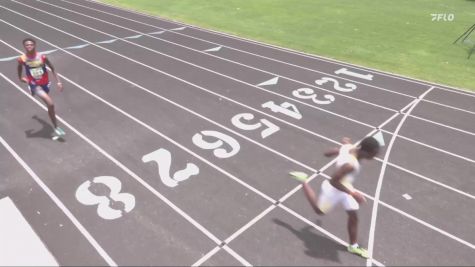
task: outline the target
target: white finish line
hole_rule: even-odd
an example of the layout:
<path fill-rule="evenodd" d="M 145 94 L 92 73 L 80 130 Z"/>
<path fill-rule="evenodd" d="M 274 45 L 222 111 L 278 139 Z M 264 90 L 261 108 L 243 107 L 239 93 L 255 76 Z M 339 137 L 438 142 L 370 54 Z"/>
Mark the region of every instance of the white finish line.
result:
<path fill-rule="evenodd" d="M 59 266 L 55 259 L 34 231 L 9 197 L 6 197 L 0 200 L 0 213 L 2 217 L 0 221 L 0 266 Z"/>

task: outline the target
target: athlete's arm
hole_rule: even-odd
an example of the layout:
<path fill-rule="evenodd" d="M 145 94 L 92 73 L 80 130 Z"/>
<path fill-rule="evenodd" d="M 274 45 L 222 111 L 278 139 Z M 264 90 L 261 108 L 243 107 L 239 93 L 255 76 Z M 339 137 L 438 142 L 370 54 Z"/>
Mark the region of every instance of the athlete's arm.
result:
<path fill-rule="evenodd" d="M 339 154 L 339 150 L 341 149 L 337 148 L 331 148 L 324 152 L 324 155 L 327 157 L 333 157 L 338 155 Z"/>
<path fill-rule="evenodd" d="M 357 191 L 355 190 L 351 190 L 341 183 L 341 179 L 354 170 L 353 166 L 347 163 L 342 166 L 331 176 L 330 183 L 333 186 L 337 189 L 346 193 L 350 195 L 355 198 L 356 201 L 360 203 L 365 201 L 364 197 Z"/>
<path fill-rule="evenodd" d="M 327 157 L 333 157 L 338 155 L 340 150 L 340 148 L 331 148 L 324 152 L 324 155 Z M 344 145 L 351 144 L 351 139 L 347 137 L 343 137 L 342 140 L 342 144 Z"/>
<path fill-rule="evenodd" d="M 18 62 L 17 71 L 19 80 L 22 82 L 26 83 L 28 82 L 26 78 L 24 77 L 22 77 L 23 64 L 20 62 Z"/>
<path fill-rule="evenodd" d="M 58 87 L 61 92 L 63 89 L 63 87 L 60 79 L 59 78 L 58 74 L 55 71 L 54 67 L 47 57 L 45 55 L 45 63 L 51 70 L 51 71 L 57 82 Z"/>

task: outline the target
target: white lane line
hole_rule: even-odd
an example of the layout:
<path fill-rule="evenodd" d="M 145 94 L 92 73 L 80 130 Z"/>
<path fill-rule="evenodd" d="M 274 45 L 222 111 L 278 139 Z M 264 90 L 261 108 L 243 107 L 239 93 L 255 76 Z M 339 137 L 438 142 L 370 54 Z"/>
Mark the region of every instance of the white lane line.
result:
<path fill-rule="evenodd" d="M 291 126 L 298 129 L 323 139 L 339 145 L 340 143 L 334 140 L 318 134 L 298 126 L 276 117 L 267 114 L 261 111 L 248 106 L 228 98 L 224 96 L 220 95 L 201 87 L 197 87 L 210 93 L 218 96 L 237 104 L 250 109 L 254 111 L 282 122 Z M 134 83 L 105 69 L 75 55 L 69 52 L 65 51 L 67 53 L 79 59 L 100 69 L 110 74 L 131 84 L 137 87 L 148 91 L 148 90 Z M 390 164 L 400 169 L 409 173 L 415 173 L 411 171 L 392 163 Z M 381 125 L 380 124 L 380 128 L 389 122 L 393 118 L 391 118 Z M 1 40 L 0 41 L 4 43 L 13 49 L 20 51 L 15 48 Z M 22 31 L 24 30 L 17 27 L 6 22 L 9 25 Z M 412 102 L 400 111 L 402 112 L 406 109 Z M 463 194 L 467 196 L 471 196 L 469 194 L 465 193 Z M 186 83 L 191 84 L 183 80 L 180 80 Z M 46 40 L 36 37 L 46 42 Z M 381 159 L 376 158 L 376 160 L 381 161 Z M 447 186 L 443 186 L 447 188 L 452 188 Z M 391 117 L 398 116 L 396 114 Z M 30 34 L 30 33 L 24 31 L 24 32 Z M 439 182 L 435 184 L 440 184 Z M 421 177 L 420 175 L 417 177 Z"/>
<path fill-rule="evenodd" d="M 35 232 L 31 226 L 21 213 L 12 200 L 8 197 L 0 198 L 0 213 L 3 217 L 0 221 L 0 234 L 1 238 L 0 243 L 0 266 L 59 266 L 58 262 L 40 238 Z M 25 257 L 25 252 L 28 252 L 28 257 Z"/>
<path fill-rule="evenodd" d="M 126 112 L 100 97 L 86 89 L 80 85 L 60 74 L 60 76 L 77 87 L 114 109 L 139 124 L 158 135 L 159 135 L 191 155 L 199 159 L 208 165 L 214 168 L 225 175 L 239 183 L 250 190 L 271 202 L 274 202 L 275 200 L 258 190 L 221 168 L 200 156 L 157 130 Z M 192 111 L 171 101 L 147 89 L 112 72 L 84 59 L 83 59 L 68 51 L 65 50 L 63 51 L 91 65 L 124 81 L 156 96 L 172 104 L 179 106 L 188 111 Z M 23 30 L 15 26 L 8 23 L 10 25 L 30 35 L 37 39 L 47 43 L 52 46 L 57 47 L 57 46 L 37 36 Z M 296 161 L 295 162 L 303 167 L 312 169 L 314 169 Z M 193 114 L 203 117 L 197 113 Z M 5 43 L 2 39 L 0 42 Z M 1 18 L 0 21 L 4 22 Z"/>
<path fill-rule="evenodd" d="M 270 93 L 293 101 L 301 104 L 333 115 L 365 126 L 370 128 L 374 128 L 374 126 L 368 124 L 324 109 L 286 96 L 248 83 L 214 71 L 205 68 L 168 55 L 141 45 L 125 40 L 121 40 L 123 41 L 150 51 L 154 53 L 163 55 L 193 66 L 219 75 L 227 78 Z M 91 42 L 61 30 L 57 28 L 39 21 L 36 21 L 51 28 L 64 33 L 78 39 L 93 45 L 97 47 L 143 66 L 173 78 L 184 82 L 202 90 L 209 92 L 209 90 L 170 74 L 148 65 L 130 58 L 121 54 L 100 46 Z M 101 33 L 118 39 L 118 37 L 95 29 L 50 13 L 37 8 L 33 9 L 58 17 L 62 19 L 81 26 Z M 416 141 L 410 138 L 399 135 L 407 140 L 433 149 L 433 147 L 422 142 Z M 457 154 L 441 149 L 437 151 L 451 155 L 457 155 Z M 30 18 L 17 12 L 4 7 L 1 7 L 25 17 Z M 467 157 L 459 156 L 460 159 L 467 159 Z M 218 95 L 220 98 L 222 96 L 213 92 L 212 94 Z M 382 131 L 390 133 L 389 131 L 384 130 Z M 11 0 L 15 3 L 17 1 Z M 473 161 L 471 158 L 469 161 Z M 24 5 L 26 4 L 18 3 Z M 34 7 L 28 6 L 32 8 Z"/>
<path fill-rule="evenodd" d="M 120 40 L 135 46 L 136 46 L 156 54 L 158 54 L 206 71 L 226 78 L 272 94 L 301 104 L 333 115 L 365 126 L 371 128 L 374 126 L 348 117 L 302 101 L 267 89 L 263 88 L 221 73 L 201 66 L 175 57 L 150 48 L 127 40 Z M 56 30 L 88 43 L 92 44 L 97 47 L 127 59 L 148 68 L 162 73 L 176 79 L 180 79 L 180 78 L 157 69 L 141 62 L 136 61 L 121 54 L 92 43 L 92 42 L 86 40 L 69 33 L 63 31 L 57 28 L 37 20 L 38 22 Z M 80 26 L 114 38 L 118 38 L 117 36 L 107 33 L 68 19 L 34 7 L 13 0 L 12 1 L 47 14 L 51 15 Z M 200 53 L 204 52 L 176 44 L 177 45 L 194 51 Z M 134 30 L 113 24 L 115 26 L 130 30 L 130 31 L 139 32 Z M 15 13 L 17 12 L 4 7 L 3 8 Z M 338 94 L 333 91 L 322 89 L 333 93 L 334 94 Z M 392 109 L 380 107 L 392 111 L 396 111 Z M 111 25 L 112 23 L 106 21 L 102 21 Z M 67 10 L 70 12 L 77 13 L 76 11 Z M 149 36 L 156 39 L 160 39 L 153 36 Z M 315 87 L 312 84 L 307 86 Z M 211 54 L 203 53 L 207 56 Z M 45 3 L 47 4 L 55 6 L 53 4 Z M 367 104 L 371 104 L 369 101 Z M 83 15 L 89 17 L 91 16 Z M 165 40 L 164 40 L 166 42 L 170 42 Z M 218 57 L 216 58 L 223 59 Z"/>
<path fill-rule="evenodd" d="M 20 30 L 21 31 L 25 31 L 23 30 L 0 19 L 0 21 L 2 21 L 10 25 L 11 26 L 16 28 Z M 70 54 L 84 61 L 85 61 L 85 60 L 71 53 L 68 54 Z M 337 142 L 332 140 L 332 142 L 334 142 L 338 144 L 340 143 Z M 390 121 L 388 120 L 384 123 L 388 123 Z M 46 41 L 40 38 L 37 39 L 41 39 L 41 40 L 46 42 Z M 400 167 L 401 170 L 404 170 L 404 168 Z M 403 110 L 409 106 L 409 105 L 407 106 L 403 109 L 401 110 Z M 394 118 L 397 114 L 394 114 L 396 115 L 393 115 Z M 410 104 L 414 102 L 415 100 L 414 101 L 410 103 Z M 117 78 L 121 78 L 120 76 Z M 239 104 L 241 103 L 236 102 Z M 283 121 L 286 123 L 288 122 Z M 107 71 L 106 69 L 105 71 Z M 311 131 L 310 133 L 312 133 Z"/>
<path fill-rule="evenodd" d="M 467 110 L 460 108 L 445 104 L 434 101 L 429 100 L 425 99 L 422 101 L 427 102 L 441 106 L 445 107 L 459 111 L 468 113 L 474 115 L 475 115 L 475 112 L 473 111 Z"/>
<path fill-rule="evenodd" d="M 475 195 L 470 194 L 463 191 L 447 185 L 445 184 L 415 172 L 410 170 L 407 170 L 397 165 L 390 162 L 388 162 L 388 165 L 395 168 L 407 173 L 411 174 L 421 179 L 423 179 L 430 182 L 447 189 L 455 192 L 459 194 L 463 195 L 467 197 L 475 200 Z"/>
<path fill-rule="evenodd" d="M 169 21 L 178 24 L 185 25 L 189 28 L 222 36 L 235 40 L 239 40 L 258 45 L 264 47 L 273 49 L 288 53 L 303 56 L 318 61 L 328 62 L 343 67 L 351 67 L 357 69 L 371 72 L 374 74 L 380 75 L 392 78 L 426 86 L 436 86 L 440 89 L 468 96 L 475 97 L 475 93 L 472 92 L 466 89 L 454 87 L 425 80 L 412 78 L 404 75 L 375 69 L 369 67 L 365 67 L 331 58 L 320 56 L 282 47 L 261 42 L 243 37 L 236 36 L 228 33 L 224 33 L 208 29 L 201 28 L 197 26 L 185 24 L 181 22 L 170 20 L 163 18 L 159 18 L 142 13 L 136 12 L 138 14 L 164 21 Z M 99 4 L 106 5 L 102 3 L 93 0 L 85 0 L 91 2 L 95 2 Z M 130 11 L 125 9 L 121 9 L 125 11 Z M 120 9 L 122 8 L 114 7 Z M 113 7 L 115 6 L 109 5 Z"/>
<path fill-rule="evenodd" d="M 23 160 L 0 135 L 0 142 L 10 153 L 17 161 L 27 172 L 33 179 L 51 199 L 58 207 L 69 219 L 75 226 L 94 248 L 109 266 L 118 266 L 114 261 L 101 246 L 87 230 L 71 212 L 63 203 L 50 189 Z M 2 73 L 0 73 L 0 76 L 7 79 Z M 21 88 L 17 88 L 28 96 Z M 41 105 L 35 98 L 37 104 Z"/>
<path fill-rule="evenodd" d="M 216 254 L 221 248 L 218 246 L 216 246 L 206 254 L 197 261 L 191 265 L 191 267 L 195 267 L 200 266 L 210 258 Z"/>
<path fill-rule="evenodd" d="M 347 248 L 349 244 L 345 241 L 341 239 L 337 236 L 317 225 L 313 222 L 304 217 L 298 213 L 282 204 L 278 206 L 295 217 L 308 224 L 319 231 L 337 242 Z M 384 266 L 383 264 L 378 261 L 374 259 L 371 259 L 371 262 L 378 266 Z"/>
<path fill-rule="evenodd" d="M 457 158 L 473 163 L 475 163 L 475 160 L 449 151 L 430 145 L 424 143 L 419 141 L 414 140 L 410 138 L 406 137 L 402 135 L 398 135 L 398 138 L 400 138 L 425 147 L 432 149 Z M 393 134 L 389 131 L 383 130 L 385 132 L 389 134 Z"/>
<path fill-rule="evenodd" d="M 245 225 L 238 230 L 225 240 L 226 243 L 229 243 L 259 221 L 261 219 L 276 207 L 282 203 L 302 187 L 300 184 L 291 190 L 281 198 L 280 197 L 279 201 L 270 206 L 260 214 L 250 221 Z M 333 165 L 337 158 L 335 158 L 329 162 L 308 178 L 307 182 L 309 182 L 315 178 L 319 173 L 323 173 L 326 169 Z M 219 246 L 212 250 L 196 262 L 193 266 L 199 266 L 209 258 L 219 251 Z M 396 113 L 383 124 L 383 125 L 395 118 L 395 117 L 400 114 Z M 367 135 L 368 136 L 372 135 L 376 130 L 374 130 Z M 358 144 L 361 140 L 355 143 Z M 329 237 L 332 238 L 332 236 Z"/>
<path fill-rule="evenodd" d="M 371 266 L 372 262 L 374 246 L 376 223 L 378 212 L 378 208 L 380 200 L 380 195 L 382 187 L 384 176 L 391 150 L 397 137 L 400 130 L 408 116 L 411 112 L 417 105 L 428 93 L 434 89 L 433 86 L 426 91 L 418 97 L 418 98 L 405 114 L 399 123 L 390 141 L 384 157 L 382 165 L 380 174 L 378 180 L 374 199 L 372 211 L 370 228 L 369 233 L 368 248 L 369 258 L 366 264 L 367 266 Z"/>
<path fill-rule="evenodd" d="M 243 66 L 249 69 L 255 70 L 275 76 L 280 76 L 288 80 L 307 86 L 338 95 L 347 98 L 383 109 L 394 111 L 394 109 L 379 105 L 374 103 L 350 96 L 343 94 L 317 86 L 314 84 L 310 84 L 306 83 L 284 76 L 251 66 L 225 58 L 213 55 L 206 53 L 206 55 L 214 57 L 221 60 L 233 63 L 237 65 Z M 205 40 L 177 32 L 164 29 L 164 30 L 198 40 L 212 44 L 217 45 L 220 47 L 225 47 L 233 50 L 237 50 L 237 49 L 223 45 L 221 45 Z M 168 40 L 162 38 L 158 38 L 154 36 L 146 36 L 179 46 L 192 51 L 197 52 L 203 52 Z M 105 23 L 113 24 L 107 21 L 97 19 L 79 12 L 68 10 L 68 11 L 72 12 L 101 21 Z M 61 0 L 61 1 L 86 8 L 92 9 L 79 4 Z M 136 32 L 140 32 L 129 28 L 114 24 L 112 25 Z M 337 78 L 344 79 L 341 77 L 327 73 L 320 72 L 328 76 L 332 76 Z M 95 10 L 95 11 L 119 17 L 121 17 L 114 14 L 111 14 L 103 11 Z M 264 57 L 259 55 L 253 54 L 245 51 L 241 51 L 241 52 L 249 54 L 260 57 Z M 404 94 L 402 95 L 412 98 L 416 98 L 409 95 Z M 388 91 L 392 93 L 402 94 L 402 93 L 392 91 Z M 146 23 L 144 24 L 153 27 L 157 27 Z M 256 86 L 267 85 L 267 84 L 260 84 Z M 382 90 L 388 90 L 386 89 L 377 87 Z M 350 81 L 357 82 L 349 79 L 345 79 Z M 136 21 L 134 22 L 141 23 Z M 212 71 L 207 69 L 205 70 Z M 314 71 L 314 70 L 308 69 Z"/>
<path fill-rule="evenodd" d="M 404 194 L 401 196 L 407 200 L 411 200 L 412 198 L 409 194 L 405 193 L 407 194 Z"/>
<path fill-rule="evenodd" d="M 226 245 L 222 248 L 232 256 L 238 260 L 244 266 L 252 266 L 252 264 L 251 264 L 229 247 L 229 246 Z"/>
<path fill-rule="evenodd" d="M 135 30 L 92 17 L 80 12 L 76 12 L 56 5 L 50 4 L 51 5 L 60 8 L 88 17 L 125 29 L 143 34 L 146 36 L 182 47 L 197 52 L 202 52 L 197 50 L 162 38 L 158 38 Z M 394 111 L 393 109 L 382 106 L 357 98 L 352 97 L 345 94 L 340 94 L 340 93 L 316 86 L 312 84 L 305 83 L 288 77 L 282 76 L 283 78 L 315 88 L 332 93 L 357 101 L 392 111 Z M 237 64 L 255 70 L 273 75 L 278 75 L 273 73 L 228 59 L 213 55 L 207 55 Z M 277 60 L 237 49 L 229 46 L 220 45 L 219 47 L 206 50 L 204 51 L 217 51 L 223 47 L 260 57 L 280 62 Z M 421 118 L 415 115 L 409 115 L 412 117 L 436 124 L 440 126 L 449 128 L 474 135 L 475 133 L 469 132 L 430 120 Z M 320 73 L 327 75 L 357 83 L 363 84 L 383 90 L 387 90 L 387 89 L 380 87 L 370 85 L 349 79 L 344 78 L 327 73 L 323 72 Z M 170 31 L 170 32 L 212 44 L 219 45 L 219 44 L 174 31 Z M 98 10 L 93 10 L 95 11 L 114 16 L 125 19 L 130 20 L 121 16 Z M 321 72 L 315 70 L 306 68 L 285 62 L 282 63 L 291 65 L 297 67 L 316 72 Z M 74 3 L 64 0 L 61 1 L 89 9 L 93 9 L 76 3 Z M 137 23 L 157 28 L 164 29 L 153 25 L 132 20 Z M 406 94 L 398 93 L 411 98 L 416 98 Z M 256 86 L 268 85 L 268 84 L 262 83 Z"/>
<path fill-rule="evenodd" d="M 217 244 L 221 244 L 221 241 L 205 228 L 164 196 L 140 177 L 120 162 L 79 131 L 74 127 L 68 123 L 63 119 L 57 115 L 58 120 L 61 122 L 99 152 L 128 174 L 158 198 L 164 202 L 176 212 L 179 214 L 203 233 L 209 238 Z M 18 90 L 24 94 L 45 110 L 48 110 L 44 105 L 23 90 L 21 88 L 2 73 L 0 73 L 1 78 L 2 77 L 11 84 Z"/>
<path fill-rule="evenodd" d="M 427 222 L 412 215 L 397 208 L 380 200 L 379 204 L 397 213 L 426 227 L 441 234 L 466 246 L 470 248 L 475 250 L 475 244 L 473 244 L 452 234 L 448 233 L 448 232 L 437 227 Z M 371 200 L 374 201 L 374 197 L 365 193 L 360 191 L 366 198 Z M 331 179 L 331 177 L 324 173 L 319 174 L 321 175 L 327 179 Z"/>
<path fill-rule="evenodd" d="M 416 116 L 413 116 L 409 115 L 409 117 L 412 117 L 419 120 L 431 123 L 436 125 L 439 126 L 450 129 L 456 131 L 458 131 L 465 134 L 475 136 L 475 133 L 473 132 L 472 132 L 458 128 L 433 121 L 431 121 L 431 120 Z M 474 120 L 475 122 L 475 117 Z"/>
<path fill-rule="evenodd" d="M 339 145 L 339 142 L 308 130 L 299 126 L 293 124 L 281 119 L 265 113 L 261 111 L 221 95 L 199 86 L 193 84 L 177 77 L 171 76 L 185 83 L 189 84 L 209 93 L 225 99 L 229 101 L 252 110 L 259 113 L 272 118 L 279 121 L 310 134 Z M 64 50 L 63 51 L 79 59 L 116 77 L 137 87 L 148 91 L 148 90 L 118 75 L 107 70 L 72 53 L 68 51 Z M 31 35 L 31 33 L 25 31 L 1 19 L 0 20 L 9 25 L 19 30 Z M 51 45 L 56 46 L 37 36 L 34 37 L 41 40 Z M 382 127 L 391 120 L 388 120 L 379 127 Z M 406 170 L 405 168 L 397 166 L 402 170 Z M 409 105 L 404 108 L 400 111 L 404 111 Z M 16 50 L 13 46 L 6 44 L 9 46 Z M 381 162 L 381 159 L 377 158 L 375 159 Z M 2 39 L 1 42 L 5 43 Z M 156 70 L 162 73 L 162 71 Z M 169 76 L 171 75 L 164 73 Z M 396 113 L 393 117 L 397 115 Z M 396 166 L 398 165 L 392 164 Z"/>
<path fill-rule="evenodd" d="M 322 56 L 315 55 L 275 45 L 268 44 L 247 38 L 233 35 L 228 33 L 224 33 L 208 29 L 201 28 L 190 24 L 186 24 L 178 21 L 164 18 L 150 15 L 142 12 L 126 9 L 95 0 L 86 0 L 86 1 L 105 6 L 146 17 L 154 19 L 158 21 L 163 21 L 180 25 L 185 26 L 189 28 L 222 36 L 232 39 L 258 45 L 264 47 L 282 51 L 286 53 L 300 55 L 314 60 L 327 62 L 343 66 L 352 67 L 356 69 L 364 70 L 373 72 L 374 74 L 378 74 L 392 78 L 408 81 L 414 83 L 428 86 L 437 85 L 449 88 L 459 93 L 471 93 L 471 96 L 475 96 L 475 94 L 465 89 L 453 87 L 419 79 L 410 78 L 401 74 L 392 73 L 388 71 L 383 71 L 357 65 Z"/>

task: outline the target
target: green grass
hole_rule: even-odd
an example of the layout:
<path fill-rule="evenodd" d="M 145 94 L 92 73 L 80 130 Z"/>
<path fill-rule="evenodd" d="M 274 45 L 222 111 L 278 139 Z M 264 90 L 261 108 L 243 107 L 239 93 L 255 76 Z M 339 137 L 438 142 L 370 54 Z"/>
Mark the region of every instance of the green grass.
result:
<path fill-rule="evenodd" d="M 468 60 L 468 45 L 453 45 L 452 42 L 475 22 L 475 0 L 293 0 L 102 0 L 105 2 L 159 16 L 256 40 L 377 69 L 475 91 L 475 54 Z M 432 21 L 431 13 L 451 13 L 455 15 L 454 21 Z M 475 43 L 475 31 L 470 40 Z"/>

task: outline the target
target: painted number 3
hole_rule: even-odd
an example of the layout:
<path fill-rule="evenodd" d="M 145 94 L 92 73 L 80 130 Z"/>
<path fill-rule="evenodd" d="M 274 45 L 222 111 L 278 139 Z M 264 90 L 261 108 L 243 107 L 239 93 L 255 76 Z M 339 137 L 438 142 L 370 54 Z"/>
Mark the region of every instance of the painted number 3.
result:
<path fill-rule="evenodd" d="M 85 205 L 97 205 L 97 212 L 100 217 L 107 220 L 113 220 L 122 217 L 124 212 L 127 213 L 131 211 L 135 206 L 135 198 L 132 194 L 126 193 L 120 193 L 122 185 L 119 179 L 111 176 L 100 176 L 94 178 L 92 182 L 88 180 L 81 184 L 76 191 L 76 197 L 79 202 Z M 96 195 L 89 190 L 93 183 L 98 184 L 102 184 L 110 189 L 109 196 L 100 196 Z M 119 202 L 123 204 L 123 212 L 122 210 L 111 208 L 111 199 L 116 202 Z"/>

